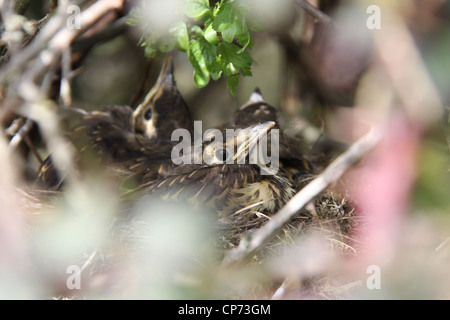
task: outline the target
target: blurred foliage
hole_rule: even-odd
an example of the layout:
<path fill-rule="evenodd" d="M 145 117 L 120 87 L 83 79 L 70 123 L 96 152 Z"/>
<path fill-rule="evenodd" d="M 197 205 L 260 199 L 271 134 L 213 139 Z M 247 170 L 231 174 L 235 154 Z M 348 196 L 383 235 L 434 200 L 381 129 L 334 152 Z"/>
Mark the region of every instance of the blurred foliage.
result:
<path fill-rule="evenodd" d="M 382 270 L 383 290 L 368 290 L 362 282 L 367 278 L 366 265 L 358 255 L 366 253 L 353 230 L 364 231 L 370 223 L 359 218 L 345 192 L 318 198 L 315 204 L 300 215 L 246 265 L 226 272 L 218 267 L 225 251 L 251 235 L 252 229 L 265 223 L 267 218 L 259 213 L 218 224 L 213 213 L 187 209 L 184 205 L 162 204 L 146 199 L 131 208 L 113 182 L 93 166 L 85 179 L 61 193 L 39 190 L 21 174 L 19 164 L 24 163 L 30 180 L 36 177 L 37 162 L 24 144 L 15 153 L 12 163 L 5 143 L 12 135 L 2 133 L 15 120 L 11 114 L 25 116 L 15 92 L 19 74 L 7 80 L 13 85 L 1 87 L 0 114 L 2 121 L 0 164 L 4 170 L 0 181 L 0 298 L 153 298 L 157 299 L 270 298 L 288 277 L 291 281 L 286 298 L 449 298 L 450 172 L 449 155 L 450 139 L 449 96 L 450 52 L 449 2 L 437 0 L 402 2 L 405 9 L 401 11 L 446 110 L 446 114 L 427 127 L 420 141 L 414 185 L 404 217 L 403 230 L 398 230 L 386 251 L 392 253 Z M 301 147 L 326 165 L 355 139 L 357 115 L 365 106 L 359 106 L 347 92 L 357 89 L 362 75 L 379 58 L 375 51 L 366 52 L 361 40 L 350 31 L 367 36 L 372 34 L 359 25 L 365 21 L 364 4 L 354 1 L 315 1 L 322 11 L 337 19 L 335 13 L 348 12 L 346 30 L 322 25 L 299 8 L 287 5 L 290 1 L 191 0 L 186 3 L 169 23 L 156 30 L 146 17 L 146 8 L 132 9 L 127 22 L 143 29 L 131 28 L 111 39 L 96 43 L 86 52 L 73 52 L 74 57 L 85 54 L 83 58 L 73 63 L 73 106 L 95 111 L 109 104 L 134 104 L 151 87 L 159 71 L 160 55 L 173 54 L 175 62 L 175 78 L 196 119 L 204 120 L 204 129 L 228 121 L 232 112 L 246 101 L 255 87 L 260 87 L 266 100 L 280 111 L 281 127 L 309 144 Z M 22 20 L 27 23 L 44 18 L 54 1 L 29 1 Z M 67 265 L 85 266 L 82 272 L 82 291 L 66 290 Z M 377 99 L 383 88 L 392 86 L 390 77 L 372 78 L 375 90 L 369 98 Z M 47 151 L 37 129 L 29 134 L 42 157 Z M 48 98 L 58 102 L 59 70 L 49 69 L 56 88 Z M 399 98 L 393 94 L 387 97 L 389 108 L 400 110 Z M 350 266 L 341 257 L 350 257 L 359 264 Z M 350 10 L 356 2 L 360 16 Z M 334 99 L 343 92 L 346 99 Z M 420 105 L 426 114 L 429 106 Z M 228 88 L 237 98 L 226 94 Z M 386 72 L 377 64 L 377 72 Z M 96 1 L 82 1 L 83 6 Z M 371 180 L 365 186 L 370 192 Z M 9 177 L 13 172 L 16 180 Z"/>
<path fill-rule="evenodd" d="M 434 80 L 437 88 L 440 93 L 444 103 L 450 104 L 450 93 L 448 89 L 450 86 L 450 77 L 448 76 L 450 73 L 450 64 L 448 61 L 450 54 L 450 22 L 447 22 L 444 28 L 441 28 L 434 33 L 429 37 L 421 48 L 424 56 L 425 61 Z"/>
<path fill-rule="evenodd" d="M 198 88 L 203 88 L 209 83 L 210 79 L 217 80 L 222 76 L 227 78 L 227 85 L 232 95 L 236 95 L 236 90 L 239 83 L 239 74 L 246 76 L 252 76 L 251 69 L 252 60 L 247 49 L 251 49 L 253 44 L 252 31 L 257 30 L 261 32 L 262 28 L 248 15 L 248 9 L 241 5 L 239 1 L 229 0 L 222 0 L 211 7 L 208 0 L 189 0 L 178 8 L 181 12 L 185 13 L 184 18 L 180 13 L 180 20 L 173 23 L 167 32 L 157 32 L 147 23 L 148 19 L 142 8 L 136 8 L 130 12 L 130 16 L 127 22 L 132 26 L 142 26 L 143 34 L 138 44 L 145 47 L 145 55 L 150 58 L 163 55 L 171 51 L 176 47 L 180 50 L 188 53 L 189 60 L 194 70 L 194 82 Z M 194 22 L 186 22 L 188 18 L 192 18 Z"/>
<path fill-rule="evenodd" d="M 448 148 L 442 140 L 439 142 L 431 140 L 432 141 L 424 141 L 420 151 L 418 167 L 418 174 L 416 186 L 413 196 L 413 202 L 420 207 L 450 213 L 450 200 L 449 196 L 450 184 L 450 169 L 449 152 Z"/>

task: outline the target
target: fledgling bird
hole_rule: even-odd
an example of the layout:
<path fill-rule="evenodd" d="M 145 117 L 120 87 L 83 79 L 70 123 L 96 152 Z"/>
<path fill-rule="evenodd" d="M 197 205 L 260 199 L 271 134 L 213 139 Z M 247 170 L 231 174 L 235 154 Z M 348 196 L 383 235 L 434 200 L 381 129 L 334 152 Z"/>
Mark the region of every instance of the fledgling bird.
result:
<path fill-rule="evenodd" d="M 157 81 L 140 105 L 136 109 L 133 113 L 131 126 L 134 133 L 142 135 L 152 141 L 171 141 L 171 136 L 173 131 L 180 128 L 187 129 L 192 136 L 193 132 L 193 123 L 189 109 L 177 87 L 174 77 L 172 60 L 166 58 Z"/>
<path fill-rule="evenodd" d="M 225 135 L 226 128 L 219 131 L 223 139 L 216 139 L 208 144 L 204 144 L 200 150 L 193 150 L 192 155 L 193 163 L 178 166 L 161 177 L 143 186 L 142 191 L 145 196 L 156 195 L 164 200 L 173 201 L 186 201 L 195 207 L 206 207 L 215 211 L 221 216 L 225 217 L 250 206 L 252 210 L 259 210 L 270 214 L 275 212 L 285 204 L 295 193 L 295 188 L 282 169 L 278 170 L 275 174 L 262 174 L 261 169 L 268 164 L 260 162 L 251 162 L 252 155 L 258 143 L 276 124 L 270 121 L 242 129 L 236 130 L 234 135 Z M 240 129 L 235 126 L 227 129 Z"/>
<path fill-rule="evenodd" d="M 171 166 L 171 151 L 174 144 L 171 140 L 171 134 L 175 129 L 184 128 L 193 134 L 193 124 L 189 109 L 177 88 L 173 74 L 173 64 L 171 58 L 166 58 L 158 78 L 155 84 L 138 107 L 134 111 L 128 106 L 108 106 L 99 111 L 89 112 L 81 118 L 81 123 L 67 134 L 69 139 L 81 155 L 86 154 L 92 155 L 108 168 L 112 169 L 121 176 L 133 176 L 139 181 L 145 177 L 146 182 L 156 178 L 166 165 Z M 50 187 L 60 186 L 61 182 L 49 156 L 44 162 L 39 171 L 39 178 L 46 185 Z"/>
<path fill-rule="evenodd" d="M 100 153 L 100 158 L 110 165 L 121 166 L 126 170 L 136 174 L 146 174 L 148 179 L 148 175 L 156 174 L 162 164 L 166 163 L 170 165 L 171 150 L 174 144 L 171 140 L 171 136 L 174 130 L 181 128 L 188 130 L 193 135 L 193 123 L 189 109 L 177 87 L 173 73 L 173 64 L 171 58 L 166 58 L 163 65 L 159 76 L 155 84 L 138 107 L 133 111 L 128 107 L 111 106 L 104 109 L 104 114 L 96 112 L 84 118 L 83 125 L 76 130 L 89 131 L 84 133 L 89 136 L 89 141 Z"/>
<path fill-rule="evenodd" d="M 305 175 L 312 174 L 314 171 L 312 164 L 307 159 L 302 151 L 299 147 L 300 144 L 298 140 L 285 134 L 279 125 L 278 111 L 272 106 L 265 101 L 259 88 L 256 88 L 247 102 L 234 112 L 232 119 L 232 125 L 240 127 L 245 127 L 268 121 L 272 121 L 276 123 L 274 129 L 279 129 L 279 157 L 280 167 L 282 167 L 291 180 L 295 181 L 299 188 L 303 183 L 301 178 Z"/>

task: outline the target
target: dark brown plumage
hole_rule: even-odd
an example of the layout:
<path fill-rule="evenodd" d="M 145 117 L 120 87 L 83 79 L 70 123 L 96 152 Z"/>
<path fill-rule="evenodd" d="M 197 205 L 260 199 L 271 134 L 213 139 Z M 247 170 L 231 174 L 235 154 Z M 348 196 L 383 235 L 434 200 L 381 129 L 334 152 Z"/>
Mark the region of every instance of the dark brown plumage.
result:
<path fill-rule="evenodd" d="M 275 124 L 274 122 L 267 122 L 239 130 L 235 136 L 226 138 L 225 129 L 220 130 L 224 138 L 223 142 L 215 140 L 208 144 L 204 144 L 201 150 L 193 151 L 192 156 L 193 161 L 201 160 L 201 164 L 185 164 L 176 167 L 158 179 L 143 186 L 143 194 L 159 195 L 163 200 L 176 201 L 186 201 L 196 207 L 205 207 L 213 209 L 224 217 L 250 206 L 252 210 L 259 210 L 272 213 L 278 210 L 295 192 L 294 185 L 282 169 L 275 174 L 263 175 L 261 169 L 267 164 L 259 162 L 250 162 L 250 154 L 258 141 L 264 137 Z"/>
<path fill-rule="evenodd" d="M 174 164 L 170 161 L 171 151 L 174 144 L 171 140 L 171 134 L 175 129 L 184 128 L 193 134 L 193 124 L 188 108 L 176 86 L 173 74 L 173 66 L 170 58 L 166 58 L 157 81 L 140 105 L 133 111 L 129 106 L 111 106 L 105 107 L 100 111 L 89 112 L 82 116 L 80 123 L 67 136 L 81 155 L 88 154 L 97 159 L 104 165 L 114 170 L 120 175 L 134 176 L 138 182 L 142 180 L 148 181 L 156 178 L 166 165 L 170 167 Z M 54 188 L 61 184 L 61 180 L 51 162 L 50 156 L 44 162 L 39 170 L 39 178 L 46 186 Z"/>
<path fill-rule="evenodd" d="M 132 117 L 132 129 L 136 134 L 140 134 L 152 141 L 170 141 L 172 133 L 175 129 L 181 128 L 186 129 L 193 135 L 193 123 L 189 109 L 177 87 L 173 73 L 173 65 L 170 59 L 166 59 L 156 83 L 152 88 L 143 101 L 135 110 Z"/>
<path fill-rule="evenodd" d="M 279 130 L 279 157 L 280 165 L 291 180 L 296 181 L 299 188 L 303 185 L 302 178 L 305 174 L 312 174 L 314 170 L 310 162 L 306 158 L 300 148 L 300 142 L 296 139 L 285 134 L 279 125 L 278 113 L 276 109 L 265 101 L 258 87 L 256 88 L 246 103 L 237 110 L 234 113 L 232 117 L 232 125 L 240 127 L 245 127 L 268 121 L 273 121 L 277 124 L 273 127 Z"/>

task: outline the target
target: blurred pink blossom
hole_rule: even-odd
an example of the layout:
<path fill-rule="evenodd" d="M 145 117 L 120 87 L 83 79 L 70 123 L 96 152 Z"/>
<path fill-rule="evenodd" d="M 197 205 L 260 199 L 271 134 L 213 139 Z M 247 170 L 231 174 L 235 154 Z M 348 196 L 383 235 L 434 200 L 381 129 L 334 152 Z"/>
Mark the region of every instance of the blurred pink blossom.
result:
<path fill-rule="evenodd" d="M 385 128 L 383 138 L 376 148 L 357 166 L 346 175 L 347 185 L 349 189 L 350 197 L 355 203 L 357 214 L 361 222 L 361 228 L 357 228 L 355 236 L 358 242 L 362 242 L 363 250 L 360 261 L 365 265 L 375 264 L 381 266 L 389 262 L 395 253 L 397 243 L 402 230 L 402 225 L 409 208 L 411 192 L 416 176 L 416 165 L 421 133 L 420 128 L 410 123 L 406 117 L 397 115 L 391 118 Z"/>

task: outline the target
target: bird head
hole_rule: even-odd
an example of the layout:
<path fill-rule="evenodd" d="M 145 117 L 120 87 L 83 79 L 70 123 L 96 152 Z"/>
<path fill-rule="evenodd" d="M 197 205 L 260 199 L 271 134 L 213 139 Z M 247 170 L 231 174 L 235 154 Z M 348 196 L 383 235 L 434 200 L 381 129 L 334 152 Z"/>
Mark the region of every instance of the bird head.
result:
<path fill-rule="evenodd" d="M 155 84 L 135 110 L 132 117 L 132 129 L 136 134 L 140 134 L 149 139 L 156 139 L 165 141 L 169 141 L 174 130 L 179 128 L 183 128 L 193 132 L 193 123 L 191 119 L 190 111 L 176 85 L 173 73 L 173 63 L 171 58 L 165 58 L 161 71 Z"/>
<path fill-rule="evenodd" d="M 194 159 L 198 160 L 200 156 L 204 163 L 208 165 L 237 164 L 258 164 L 259 157 L 254 157 L 258 143 L 264 139 L 275 125 L 276 123 L 272 121 L 253 125 L 243 129 L 238 127 L 223 129 L 211 129 L 206 131 L 203 137 L 205 141 L 213 141 L 208 144 L 205 144 L 202 149 L 195 152 Z"/>
<path fill-rule="evenodd" d="M 233 115 L 233 121 L 234 125 L 241 126 L 247 126 L 252 125 L 256 123 L 263 123 L 268 121 L 272 121 L 278 123 L 278 114 L 276 109 L 270 105 L 265 101 L 259 88 L 256 88 L 251 95 L 247 102 L 238 109 Z"/>

